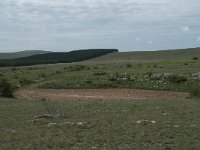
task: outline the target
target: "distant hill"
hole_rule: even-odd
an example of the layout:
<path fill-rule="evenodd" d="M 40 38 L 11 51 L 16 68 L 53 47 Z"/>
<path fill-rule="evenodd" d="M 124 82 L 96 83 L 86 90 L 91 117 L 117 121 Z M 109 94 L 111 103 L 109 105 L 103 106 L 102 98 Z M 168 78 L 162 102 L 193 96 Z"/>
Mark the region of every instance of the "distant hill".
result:
<path fill-rule="evenodd" d="M 0 53 L 0 59 L 14 59 L 24 57 L 26 57 L 39 54 L 44 54 L 49 53 L 52 51 L 37 50 L 27 50 L 23 51 L 10 53 Z"/>
<path fill-rule="evenodd" d="M 77 50 L 69 52 L 56 52 L 44 54 L 39 54 L 31 56 L 14 59 L 4 59 L 0 60 L 0 67 L 21 66 L 26 66 L 42 64 L 49 64 L 62 63 L 66 63 L 77 62 L 90 59 L 104 55 L 109 53 L 118 52 L 118 50 L 116 49 L 89 49 L 87 50 Z"/>
<path fill-rule="evenodd" d="M 96 58 L 87 61 L 92 62 L 131 62 L 129 61 L 136 62 L 142 62 L 165 61 L 188 60 L 192 60 L 194 56 L 195 57 L 198 57 L 200 60 L 200 48 L 190 48 L 186 49 L 182 49 L 168 50 L 150 51 L 141 51 L 123 52 L 109 54 Z"/>

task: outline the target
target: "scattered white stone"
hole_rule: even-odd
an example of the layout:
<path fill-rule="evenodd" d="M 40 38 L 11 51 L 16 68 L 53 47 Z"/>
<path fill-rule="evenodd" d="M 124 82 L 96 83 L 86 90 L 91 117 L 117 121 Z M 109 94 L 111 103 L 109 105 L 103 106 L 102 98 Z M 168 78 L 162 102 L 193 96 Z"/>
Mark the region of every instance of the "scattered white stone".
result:
<path fill-rule="evenodd" d="M 13 133 L 14 134 L 18 132 L 14 129 L 6 129 L 5 131 L 9 133 Z"/>
<path fill-rule="evenodd" d="M 143 120 L 139 120 L 135 122 L 139 124 L 143 122 L 155 124 L 157 122 L 155 121 Z"/>
<path fill-rule="evenodd" d="M 162 113 L 163 116 L 166 116 L 168 114 L 166 113 Z"/>
<path fill-rule="evenodd" d="M 177 128 L 181 126 L 177 125 L 173 125 L 173 127 L 176 127 Z"/>
<path fill-rule="evenodd" d="M 74 123 L 70 123 L 71 126 L 72 124 L 72 126 L 76 124 Z"/>
<path fill-rule="evenodd" d="M 149 121 L 149 123 L 151 123 L 155 124 L 157 122 L 155 121 Z"/>
<path fill-rule="evenodd" d="M 195 124 L 192 124 L 189 126 L 193 127 L 197 127 L 199 125 Z"/>
<path fill-rule="evenodd" d="M 63 124 L 71 124 L 71 122 L 66 122 Z"/>
<path fill-rule="evenodd" d="M 85 123 L 81 122 L 78 122 L 77 125 L 79 126 L 81 126 Z"/>
<path fill-rule="evenodd" d="M 128 112 L 128 110 L 121 110 L 124 112 Z"/>

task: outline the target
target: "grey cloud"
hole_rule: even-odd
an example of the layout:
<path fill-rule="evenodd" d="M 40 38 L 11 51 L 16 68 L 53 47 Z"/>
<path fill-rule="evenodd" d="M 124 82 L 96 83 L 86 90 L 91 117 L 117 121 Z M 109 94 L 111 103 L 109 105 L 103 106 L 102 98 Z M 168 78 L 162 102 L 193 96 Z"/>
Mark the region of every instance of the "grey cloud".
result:
<path fill-rule="evenodd" d="M 188 26 L 182 26 L 181 25 L 180 30 L 184 32 L 190 31 L 190 27 Z"/>
<path fill-rule="evenodd" d="M 59 49 L 64 50 L 69 49 L 101 47 L 115 47 L 124 50 L 131 50 L 158 49 L 184 47 L 192 47 L 199 46 L 191 39 L 195 39 L 198 35 L 200 23 L 198 19 L 200 16 L 200 0 L 194 0 L 189 1 L 183 0 L 156 0 L 152 1 L 146 0 L 128 0 L 124 1 L 118 0 L 109 0 L 105 1 L 93 0 L 33 0 L 1 0 L 0 5 L 0 39 L 7 39 L 6 41 L 0 40 L 0 50 L 4 50 L 14 49 L 18 50 L 30 48 L 35 49 L 40 49 L 44 48 L 49 49 Z M 153 41 L 151 44 L 145 41 Z M 140 40 L 136 39 L 140 36 Z M 178 43 L 185 43 L 182 45 Z M 173 38 L 173 44 L 171 42 Z"/>
<path fill-rule="evenodd" d="M 196 38 L 197 42 L 200 42 L 200 36 L 199 36 Z"/>

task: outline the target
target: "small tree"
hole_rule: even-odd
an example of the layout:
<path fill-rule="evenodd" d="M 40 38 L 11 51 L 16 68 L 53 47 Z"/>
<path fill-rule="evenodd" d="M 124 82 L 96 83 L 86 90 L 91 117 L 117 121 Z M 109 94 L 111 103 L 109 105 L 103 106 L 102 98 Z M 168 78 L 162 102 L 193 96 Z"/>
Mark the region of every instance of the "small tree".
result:
<path fill-rule="evenodd" d="M 13 97 L 14 89 L 12 85 L 8 80 L 9 79 L 2 78 L 4 79 L 0 79 L 0 92 L 2 96 L 9 97 Z"/>

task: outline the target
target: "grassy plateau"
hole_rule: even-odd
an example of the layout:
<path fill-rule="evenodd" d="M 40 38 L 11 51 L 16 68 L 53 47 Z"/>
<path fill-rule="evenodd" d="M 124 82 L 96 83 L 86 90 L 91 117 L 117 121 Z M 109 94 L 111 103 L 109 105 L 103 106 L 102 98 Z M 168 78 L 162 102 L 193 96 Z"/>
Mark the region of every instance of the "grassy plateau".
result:
<path fill-rule="evenodd" d="M 192 48 L 194 49 L 173 50 L 146 52 L 117 52 L 104 55 L 100 57 L 80 62 L 16 67 L 0 67 L 0 78 L 7 78 L 16 90 L 53 89 L 111 89 L 115 88 L 132 89 L 141 89 L 165 91 L 179 91 L 192 93 L 192 95 L 184 99 L 175 98 L 170 100 L 162 99 L 157 100 L 153 99 L 143 100 L 110 100 L 106 99 L 84 100 L 51 101 L 44 99 L 37 99 L 33 102 L 23 98 L 6 98 L 0 97 L 0 150 L 38 150 L 42 149 L 47 150 L 90 150 L 94 149 L 101 150 L 177 150 L 200 150 L 200 101 L 199 97 L 200 89 L 200 48 Z"/>

